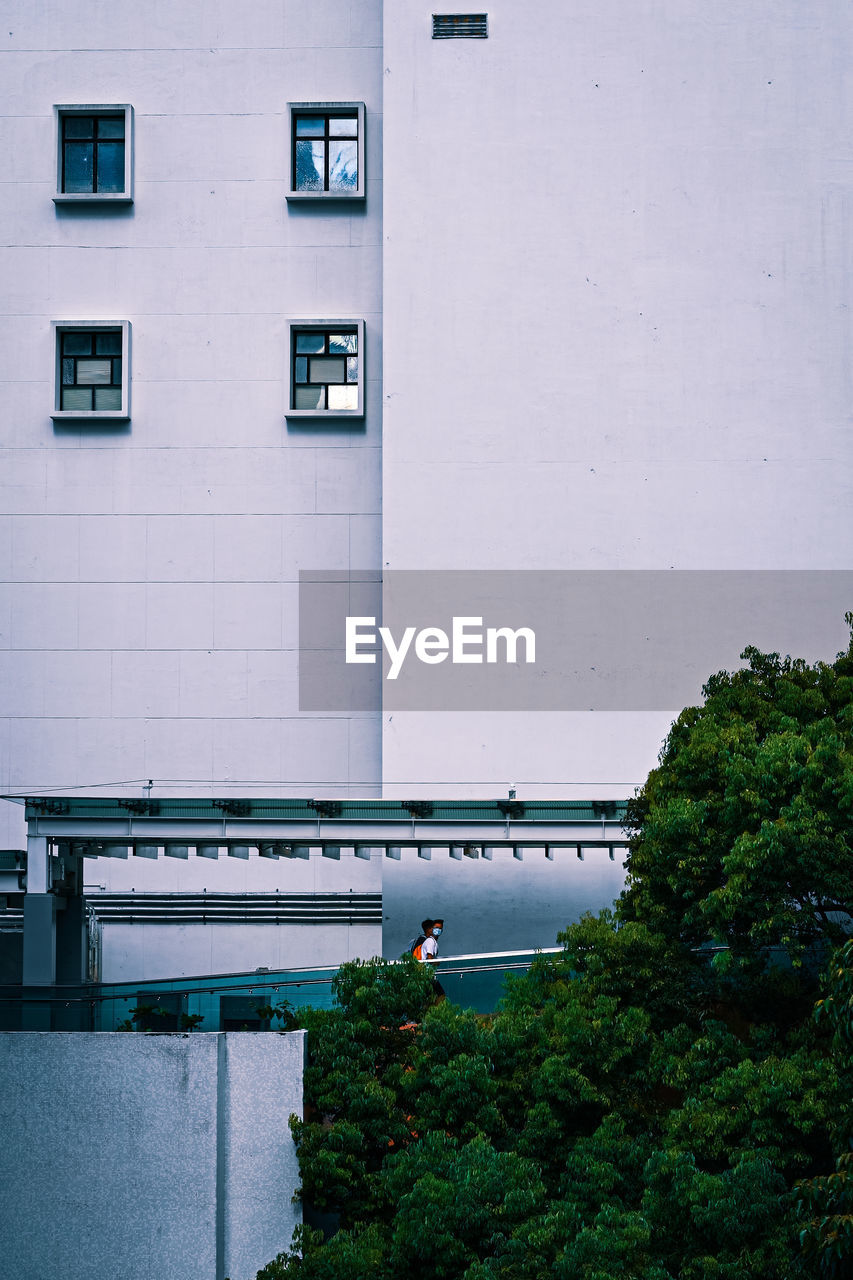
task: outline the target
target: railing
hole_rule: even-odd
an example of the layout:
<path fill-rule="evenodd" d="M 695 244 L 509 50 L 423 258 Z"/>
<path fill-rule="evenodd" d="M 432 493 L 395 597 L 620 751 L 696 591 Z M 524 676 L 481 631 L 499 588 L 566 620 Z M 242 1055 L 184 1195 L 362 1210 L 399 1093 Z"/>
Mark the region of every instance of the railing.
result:
<path fill-rule="evenodd" d="M 0 1029 L 13 1030 L 36 1026 L 45 1029 L 111 1031 L 133 1024 L 133 1012 L 141 1008 L 151 1011 L 136 1018 L 139 1025 L 151 1030 L 178 1031 L 191 1026 L 204 1031 L 255 1029 L 279 1025 L 275 1019 L 257 1017 L 257 1010 L 288 1003 L 291 1007 L 331 1008 L 333 1004 L 332 983 L 339 966 L 186 977 L 68 987 L 25 988 L 0 987 Z M 448 957 L 429 962 L 450 1000 L 481 1013 L 492 1012 L 498 1005 L 506 974 L 526 972 L 537 955 L 559 954 L 559 947 L 537 950 L 498 952 Z"/>

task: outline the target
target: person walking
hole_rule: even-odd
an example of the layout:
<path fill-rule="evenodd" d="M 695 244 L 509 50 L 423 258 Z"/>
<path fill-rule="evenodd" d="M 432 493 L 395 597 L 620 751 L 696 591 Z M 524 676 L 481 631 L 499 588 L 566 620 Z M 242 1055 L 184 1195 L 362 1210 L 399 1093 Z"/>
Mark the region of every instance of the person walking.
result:
<path fill-rule="evenodd" d="M 425 962 L 438 956 L 438 938 L 443 930 L 443 918 L 435 919 L 427 918 L 421 922 L 422 934 L 412 942 L 409 948 L 412 955 L 418 960 Z M 446 993 L 438 980 L 434 976 L 433 981 L 434 989 L 439 999 L 446 999 Z"/>

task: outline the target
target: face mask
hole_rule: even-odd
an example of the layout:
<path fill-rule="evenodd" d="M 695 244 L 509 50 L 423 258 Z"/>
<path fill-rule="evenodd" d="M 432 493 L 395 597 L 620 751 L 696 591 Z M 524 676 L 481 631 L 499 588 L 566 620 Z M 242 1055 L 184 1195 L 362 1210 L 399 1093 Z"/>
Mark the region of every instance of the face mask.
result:
<path fill-rule="evenodd" d="M 442 932 L 442 929 L 439 927 L 433 929 L 433 936 L 435 937 L 439 936 Z"/>

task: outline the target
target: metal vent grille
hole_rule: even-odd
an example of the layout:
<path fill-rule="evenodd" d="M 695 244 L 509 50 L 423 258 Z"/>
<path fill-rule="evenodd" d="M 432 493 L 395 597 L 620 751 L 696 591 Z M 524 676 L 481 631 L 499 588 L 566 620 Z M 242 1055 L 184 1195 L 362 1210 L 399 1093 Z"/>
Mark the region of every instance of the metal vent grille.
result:
<path fill-rule="evenodd" d="M 488 14 L 432 14 L 432 39 L 469 38 L 488 38 Z"/>

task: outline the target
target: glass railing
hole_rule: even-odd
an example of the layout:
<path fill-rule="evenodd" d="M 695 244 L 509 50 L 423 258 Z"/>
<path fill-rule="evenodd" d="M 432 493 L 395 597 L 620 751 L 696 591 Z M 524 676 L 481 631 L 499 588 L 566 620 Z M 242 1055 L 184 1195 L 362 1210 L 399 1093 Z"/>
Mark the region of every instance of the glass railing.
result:
<path fill-rule="evenodd" d="M 333 1002 L 332 984 L 339 966 L 249 972 L 68 987 L 0 989 L 0 1029 L 35 1029 L 113 1031 L 135 1027 L 147 1030 L 177 1031 L 191 1029 L 204 1031 L 274 1029 L 282 1022 L 269 1012 L 285 1002 L 294 1010 L 301 1007 L 332 1008 Z M 501 997 L 506 975 L 526 972 L 537 955 L 559 954 L 559 947 L 537 950 L 484 953 L 443 958 L 429 962 L 450 1001 L 480 1013 L 494 1012 Z"/>

